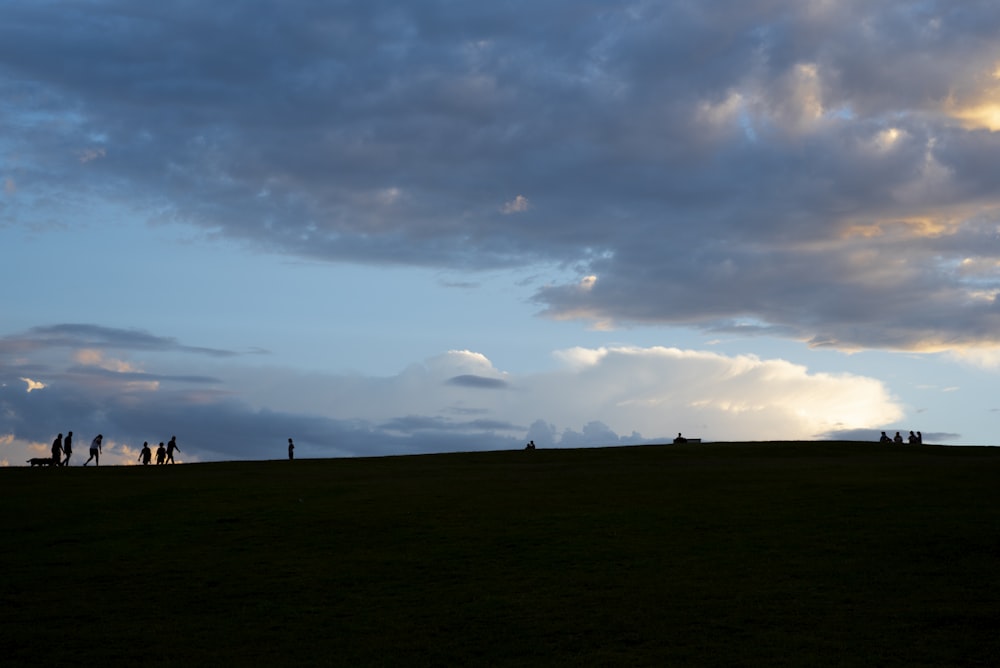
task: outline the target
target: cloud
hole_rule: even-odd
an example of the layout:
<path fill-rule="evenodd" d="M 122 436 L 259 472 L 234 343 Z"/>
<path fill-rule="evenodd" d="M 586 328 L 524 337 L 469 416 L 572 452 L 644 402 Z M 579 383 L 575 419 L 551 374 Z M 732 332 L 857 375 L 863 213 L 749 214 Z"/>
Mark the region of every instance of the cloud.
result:
<path fill-rule="evenodd" d="M 35 390 L 43 389 L 47 386 L 45 384 L 28 378 L 23 377 L 19 379 L 23 381 L 27 384 L 27 392 L 29 393 Z"/>
<path fill-rule="evenodd" d="M 171 349 L 185 351 L 181 359 L 169 361 L 174 373 L 158 373 L 159 357 L 146 357 L 150 372 L 115 366 L 79 366 L 76 356 L 49 359 L 50 349 L 35 348 L 15 364 L 0 357 L 0 380 L 16 374 L 23 365 L 35 365 L 53 379 L 44 392 L 27 393 L 0 382 L 0 435 L 8 439 L 3 455 L 11 460 L 46 446 L 56 432 L 73 430 L 82 440 L 103 432 L 109 463 L 126 463 L 145 440 L 155 444 L 176 434 L 186 461 L 281 458 L 288 437 L 294 438 L 301 458 L 520 448 L 530 438 L 543 447 L 575 447 L 665 442 L 678 431 L 707 440 L 807 439 L 840 430 L 881 428 L 903 416 L 901 408 L 880 382 L 866 377 L 817 373 L 783 360 L 660 347 L 570 348 L 555 352 L 556 369 L 513 374 L 497 369 L 485 354 L 456 349 L 411 365 L 389 377 L 311 373 L 243 365 L 239 356 L 212 357 L 209 375 L 202 347 L 180 344 L 169 338 L 149 335 L 155 341 L 171 341 Z M 129 331 L 104 330 L 104 338 L 130 348 L 135 340 Z M 115 358 L 121 351 L 109 345 L 100 361 Z M 185 367 L 202 369 L 203 373 L 183 373 Z"/>
<path fill-rule="evenodd" d="M 472 388 L 491 389 L 502 389 L 508 387 L 508 383 L 504 379 L 479 376 L 474 374 L 464 374 L 447 379 L 446 383 L 453 385 Z"/>
<path fill-rule="evenodd" d="M 202 347 L 181 346 L 174 338 L 156 336 L 138 329 L 122 329 L 89 324 L 59 324 L 35 327 L 23 334 L 0 337 L 0 353 L 14 353 L 34 350 L 67 348 L 76 350 L 75 354 L 84 364 L 99 364 L 105 349 L 111 349 L 137 351 L 193 353 L 215 357 L 227 357 L 240 354 L 232 351 Z"/>
<path fill-rule="evenodd" d="M 514 199 L 505 203 L 501 209 L 504 214 L 509 214 L 525 212 L 530 208 L 530 204 L 527 198 L 521 195 L 517 195 Z"/>
<path fill-rule="evenodd" d="M 106 149 L 102 147 L 97 148 L 89 148 L 80 152 L 79 157 L 79 161 L 83 164 L 106 157 Z"/>
<path fill-rule="evenodd" d="M 994 168 L 1000 153 L 999 15 L 989 3 L 841 2 L 685 2 L 606 4 L 561 0 L 453 5 L 436 2 L 388 3 L 253 0 L 234 13 L 229 3 L 162 3 L 137 11 L 115 2 L 87 4 L 11 0 L 0 28 L 0 95 L 13 102 L 0 109 L 6 154 L 19 156 L 17 195 L 37 203 L 30 216 L 16 208 L 5 214 L 13 225 L 72 218 L 73 205 L 55 194 L 73 192 L 94 209 L 124 202 L 150 213 L 150 222 L 178 222 L 265 250 L 327 261 L 427 266 L 472 271 L 504 266 L 577 268 L 577 278 L 549 280 L 534 296 L 548 317 L 593 319 L 602 326 L 672 323 L 721 332 L 751 320 L 763 331 L 840 349 L 958 350 L 999 344 L 1000 171 Z M 135 346 L 170 347 L 173 342 L 133 336 Z M 101 331 L 64 333 L 106 344 Z M 40 332 L 51 346 L 63 332 Z M 597 281 L 580 291 L 580 277 Z"/>

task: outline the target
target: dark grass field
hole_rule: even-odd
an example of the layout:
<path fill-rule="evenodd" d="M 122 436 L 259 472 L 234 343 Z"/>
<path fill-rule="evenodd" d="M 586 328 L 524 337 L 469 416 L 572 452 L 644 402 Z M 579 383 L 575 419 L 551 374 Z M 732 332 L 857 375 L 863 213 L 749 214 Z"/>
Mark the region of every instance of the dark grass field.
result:
<path fill-rule="evenodd" d="M 225 463 L 141 468 L 0 469 L 0 640 L 3 666 L 129 665 L 448 666 L 1000 666 L 1000 448 L 889 446 L 855 443 L 758 443 L 456 454 L 389 458 Z"/>

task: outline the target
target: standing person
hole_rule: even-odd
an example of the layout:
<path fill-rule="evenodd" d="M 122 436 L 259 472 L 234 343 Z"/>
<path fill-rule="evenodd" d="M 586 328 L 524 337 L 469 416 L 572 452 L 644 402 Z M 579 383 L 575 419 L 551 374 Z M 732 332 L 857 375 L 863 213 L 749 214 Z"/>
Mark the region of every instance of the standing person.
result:
<path fill-rule="evenodd" d="M 898 430 L 893 438 L 893 442 L 896 444 L 902 444 L 903 442 L 903 438 Z"/>
<path fill-rule="evenodd" d="M 140 451 L 139 458 L 143 465 L 149 465 L 152 457 L 152 452 L 149 446 L 148 442 L 144 442 L 142 450 Z"/>
<path fill-rule="evenodd" d="M 288 460 L 294 460 L 294 446 L 292 438 L 288 438 Z"/>
<path fill-rule="evenodd" d="M 161 442 L 158 447 L 155 455 L 156 459 L 156 465 L 161 465 L 165 463 L 166 451 L 163 442 Z"/>
<path fill-rule="evenodd" d="M 99 466 L 99 456 L 101 455 L 103 435 L 99 433 L 93 440 L 90 446 L 90 456 L 84 464 L 85 467 L 91 460 L 95 460 L 95 466 Z"/>
<path fill-rule="evenodd" d="M 52 466 L 59 466 L 62 458 L 63 436 L 60 432 L 57 437 L 53 442 L 51 449 L 52 461 Z"/>
<path fill-rule="evenodd" d="M 68 466 L 69 462 L 72 452 L 72 440 L 73 432 L 70 430 L 64 440 L 63 447 L 63 451 L 65 455 L 65 459 L 62 464 L 62 466 Z"/>
<path fill-rule="evenodd" d="M 166 453 L 167 461 L 172 464 L 175 463 L 173 454 L 175 450 L 179 451 L 179 448 L 176 444 L 176 436 L 172 436 L 167 445 Z"/>

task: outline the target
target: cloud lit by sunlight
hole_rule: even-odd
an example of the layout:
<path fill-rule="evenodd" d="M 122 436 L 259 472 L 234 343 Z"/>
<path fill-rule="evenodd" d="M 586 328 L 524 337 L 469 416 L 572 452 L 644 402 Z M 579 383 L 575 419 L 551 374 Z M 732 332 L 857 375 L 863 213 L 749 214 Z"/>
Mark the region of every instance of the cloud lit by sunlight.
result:
<path fill-rule="evenodd" d="M 517 195 L 514 199 L 505 203 L 501 209 L 504 214 L 520 213 L 526 211 L 530 208 L 530 204 L 527 198 L 522 195 Z"/>
<path fill-rule="evenodd" d="M 882 131 L 875 137 L 875 145 L 879 151 L 888 151 L 897 143 L 903 134 L 903 132 L 897 128 L 893 127 Z"/>
<path fill-rule="evenodd" d="M 21 380 L 27 383 L 27 392 L 29 393 L 35 390 L 43 389 L 47 386 L 44 383 L 30 379 L 31 378 L 22 377 Z"/>
<path fill-rule="evenodd" d="M 994 102 L 988 102 L 974 106 L 951 109 L 948 114 L 962 122 L 967 129 L 986 129 L 992 132 L 1000 131 L 1000 103 Z"/>
<path fill-rule="evenodd" d="M 130 363 L 122 360 L 107 358 L 102 351 L 95 349 L 80 349 L 75 352 L 73 356 L 75 361 L 80 364 L 86 366 L 94 366 L 108 371 L 112 371 L 120 373 L 131 373 L 139 370 Z"/>

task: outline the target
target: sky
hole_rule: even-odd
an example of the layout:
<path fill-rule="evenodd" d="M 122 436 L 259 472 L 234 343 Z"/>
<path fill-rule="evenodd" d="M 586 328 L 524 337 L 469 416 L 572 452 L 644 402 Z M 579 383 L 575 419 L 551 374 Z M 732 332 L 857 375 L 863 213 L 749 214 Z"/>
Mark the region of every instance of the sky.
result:
<path fill-rule="evenodd" d="M 229 1 L 5 0 L 0 32 L 0 465 L 23 466 L 27 457 L 46 456 L 57 433 L 74 432 L 74 464 L 82 464 L 92 437 L 104 434 L 104 464 L 134 464 L 142 445 L 177 438 L 179 462 L 284 458 L 289 437 L 299 458 L 371 456 L 538 447 L 581 447 L 668 442 L 678 433 L 705 440 L 877 439 L 880 431 L 922 430 L 925 442 L 953 445 L 998 443 L 1000 344 L 1000 16 L 994 2 L 859 0 L 636 1 L 254 0 Z"/>

